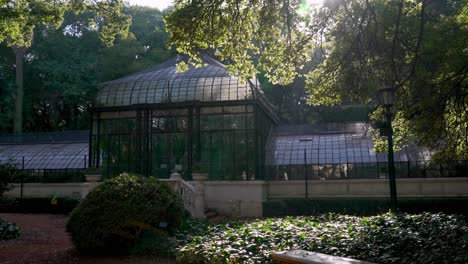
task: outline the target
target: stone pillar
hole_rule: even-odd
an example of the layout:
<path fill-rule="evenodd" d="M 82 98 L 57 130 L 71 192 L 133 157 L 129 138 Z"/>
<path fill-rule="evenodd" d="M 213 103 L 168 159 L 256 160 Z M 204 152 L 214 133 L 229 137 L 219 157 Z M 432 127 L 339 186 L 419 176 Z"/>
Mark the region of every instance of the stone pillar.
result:
<path fill-rule="evenodd" d="M 208 175 L 206 174 L 197 174 L 193 173 L 192 176 L 195 189 L 194 206 L 194 211 L 192 212 L 192 216 L 197 219 L 204 219 L 206 218 L 205 213 L 205 186 L 204 181 L 208 180 Z"/>
<path fill-rule="evenodd" d="M 181 174 L 177 173 L 179 172 L 175 172 L 171 174 L 169 179 L 172 180 L 182 180 L 182 178 Z"/>

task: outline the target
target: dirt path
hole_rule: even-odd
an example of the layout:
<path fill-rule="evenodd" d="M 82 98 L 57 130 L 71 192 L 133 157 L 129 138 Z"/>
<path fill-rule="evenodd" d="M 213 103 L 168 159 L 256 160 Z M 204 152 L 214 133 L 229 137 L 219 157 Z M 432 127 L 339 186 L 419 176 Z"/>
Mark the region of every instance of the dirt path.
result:
<path fill-rule="evenodd" d="M 70 238 L 65 231 L 66 216 L 60 215 L 38 214 L 6 214 L 0 213 L 0 218 L 9 221 L 14 222 L 21 228 L 21 236 L 17 239 L 5 241 L 0 241 L 0 264 L 56 264 L 86 264 L 97 263 L 108 264 L 139 263 L 143 264 L 156 263 L 173 263 L 175 261 L 153 257 L 127 257 L 123 258 L 107 257 L 96 257 L 80 256 L 73 246 Z"/>

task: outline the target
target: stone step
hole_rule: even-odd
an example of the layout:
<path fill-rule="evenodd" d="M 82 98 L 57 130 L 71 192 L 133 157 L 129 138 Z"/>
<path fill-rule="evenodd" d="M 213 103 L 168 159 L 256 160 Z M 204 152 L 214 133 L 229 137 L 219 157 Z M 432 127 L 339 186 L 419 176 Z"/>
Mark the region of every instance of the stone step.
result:
<path fill-rule="evenodd" d="M 273 254 L 273 259 L 277 261 L 282 264 L 376 264 L 370 262 L 362 261 L 354 259 L 333 256 L 320 253 L 307 251 L 303 250 L 290 250 L 292 251 L 277 252 Z"/>

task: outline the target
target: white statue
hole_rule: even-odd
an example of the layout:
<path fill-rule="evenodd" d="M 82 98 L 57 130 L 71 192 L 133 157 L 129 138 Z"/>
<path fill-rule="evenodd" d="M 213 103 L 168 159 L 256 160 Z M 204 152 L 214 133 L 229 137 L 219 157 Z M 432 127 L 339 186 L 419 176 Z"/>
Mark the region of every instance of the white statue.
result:
<path fill-rule="evenodd" d="M 242 173 L 241 178 L 243 180 L 247 180 L 247 177 L 245 169 Z"/>

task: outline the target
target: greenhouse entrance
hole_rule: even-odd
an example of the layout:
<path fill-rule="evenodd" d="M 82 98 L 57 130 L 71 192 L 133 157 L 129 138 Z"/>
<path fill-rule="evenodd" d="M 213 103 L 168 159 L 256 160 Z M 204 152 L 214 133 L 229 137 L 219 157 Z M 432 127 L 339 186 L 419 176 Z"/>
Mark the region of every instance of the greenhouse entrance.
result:
<path fill-rule="evenodd" d="M 193 165 L 201 166 L 209 175 L 210 180 L 264 179 L 265 148 L 271 127 L 278 121 L 270 105 L 259 90 L 255 80 L 242 81 L 237 76 L 230 76 L 224 65 L 205 55 L 203 59 L 207 66 L 199 68 L 190 68 L 187 72 L 176 73 L 175 68 L 176 59 L 154 68 L 104 84 L 98 94 L 93 114 L 90 155 L 90 166 L 103 167 L 105 177 L 111 177 L 123 172 L 134 172 L 159 178 L 168 178 L 172 172 L 178 172 L 186 179 L 190 179 Z"/>

